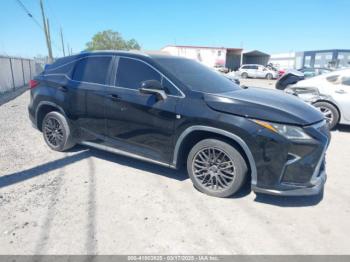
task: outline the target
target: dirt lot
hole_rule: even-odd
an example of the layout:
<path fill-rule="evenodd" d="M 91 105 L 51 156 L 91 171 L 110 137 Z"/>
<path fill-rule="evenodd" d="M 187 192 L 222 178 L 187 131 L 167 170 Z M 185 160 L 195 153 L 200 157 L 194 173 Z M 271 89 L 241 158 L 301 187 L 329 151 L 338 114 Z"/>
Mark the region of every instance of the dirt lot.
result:
<path fill-rule="evenodd" d="M 77 147 L 66 153 L 52 152 L 45 144 L 40 133 L 31 127 L 26 110 L 29 97 L 28 92 L 0 107 L 0 254 L 222 254 L 350 254 L 350 128 L 342 127 L 332 133 L 333 138 L 327 157 L 328 180 L 323 196 L 292 198 L 256 195 L 247 188 L 234 198 L 222 199 L 207 196 L 196 191 L 183 171 L 176 171 L 120 156 L 84 147 Z M 271 88 L 267 80 L 255 81 L 256 85 L 263 83 Z"/>

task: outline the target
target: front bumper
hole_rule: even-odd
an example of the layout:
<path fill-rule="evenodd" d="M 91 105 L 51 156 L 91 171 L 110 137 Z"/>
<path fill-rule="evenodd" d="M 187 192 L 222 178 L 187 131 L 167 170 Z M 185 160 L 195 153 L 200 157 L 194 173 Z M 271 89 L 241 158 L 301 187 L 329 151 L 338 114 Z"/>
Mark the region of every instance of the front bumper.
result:
<path fill-rule="evenodd" d="M 274 195 L 285 196 L 306 196 L 317 195 L 322 192 L 327 178 L 326 172 L 322 171 L 319 175 L 315 182 L 312 186 L 308 187 L 296 187 L 292 189 L 286 190 L 280 190 L 270 189 L 260 188 L 256 186 L 252 185 L 252 190 L 256 193 L 261 193 Z"/>
<path fill-rule="evenodd" d="M 328 127 L 325 121 L 313 125 L 304 127 L 304 131 L 313 137 L 313 141 L 300 143 L 292 141 L 282 145 L 275 143 L 271 147 L 271 141 L 269 147 L 263 147 L 265 155 L 264 161 L 260 160 L 260 166 L 257 166 L 257 181 L 252 182 L 252 191 L 259 193 L 288 196 L 296 196 L 317 195 L 323 190 L 326 179 L 325 156 L 330 140 L 330 135 Z"/>

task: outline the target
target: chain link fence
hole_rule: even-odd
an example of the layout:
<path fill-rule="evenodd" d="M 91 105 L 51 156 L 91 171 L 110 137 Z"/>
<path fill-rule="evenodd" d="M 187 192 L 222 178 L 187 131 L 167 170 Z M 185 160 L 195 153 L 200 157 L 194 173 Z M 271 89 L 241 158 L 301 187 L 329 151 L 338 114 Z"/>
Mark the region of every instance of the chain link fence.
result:
<path fill-rule="evenodd" d="M 13 92 L 29 83 L 29 80 L 42 71 L 43 64 L 37 62 L 32 59 L 27 59 L 15 57 L 0 56 L 0 95 L 11 92 Z"/>

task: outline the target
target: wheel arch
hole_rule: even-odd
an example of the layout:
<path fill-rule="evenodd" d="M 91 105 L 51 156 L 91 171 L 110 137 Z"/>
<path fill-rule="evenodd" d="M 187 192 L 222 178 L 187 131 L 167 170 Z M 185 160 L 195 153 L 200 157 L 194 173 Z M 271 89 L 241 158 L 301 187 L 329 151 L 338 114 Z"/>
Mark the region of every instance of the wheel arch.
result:
<path fill-rule="evenodd" d="M 338 112 L 339 116 L 339 118 L 338 123 L 341 119 L 342 114 L 337 104 L 332 101 L 325 99 L 319 99 L 317 100 L 312 102 L 312 106 L 313 105 L 316 103 L 321 102 L 328 103 L 335 107 Z"/>
<path fill-rule="evenodd" d="M 251 184 L 256 186 L 257 180 L 257 171 L 254 159 L 252 154 L 247 144 L 238 136 L 228 131 L 213 127 L 207 126 L 191 126 L 184 130 L 178 138 L 175 144 L 172 166 L 179 167 L 183 162 L 185 157 L 187 158 L 189 151 L 195 144 L 201 140 L 208 138 L 221 138 L 236 145 L 243 155 L 246 160 L 250 170 L 251 174 Z"/>
<path fill-rule="evenodd" d="M 40 101 L 38 105 L 36 111 L 35 116 L 37 128 L 41 131 L 42 131 L 42 122 L 46 114 L 53 111 L 56 111 L 62 113 L 66 118 L 66 115 L 64 111 L 60 106 L 53 102 L 45 101 Z"/>

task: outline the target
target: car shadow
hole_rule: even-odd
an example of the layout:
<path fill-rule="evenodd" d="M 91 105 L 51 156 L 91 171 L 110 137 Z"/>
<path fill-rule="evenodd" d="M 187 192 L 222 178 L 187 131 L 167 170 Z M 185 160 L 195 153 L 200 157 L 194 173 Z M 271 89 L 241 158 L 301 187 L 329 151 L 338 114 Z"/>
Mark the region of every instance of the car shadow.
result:
<path fill-rule="evenodd" d="M 66 152 L 68 153 L 77 153 L 75 154 L 66 156 L 62 158 L 58 159 L 17 172 L 11 173 L 0 177 L 0 188 L 6 187 L 41 175 L 51 171 L 60 169 L 66 166 L 90 157 L 94 157 L 109 161 L 121 165 L 138 169 L 158 175 L 164 176 L 168 178 L 175 179 L 181 181 L 188 179 L 188 177 L 184 169 L 177 170 L 165 167 L 135 159 L 111 153 L 104 151 L 83 146 L 78 145 Z"/>
<path fill-rule="evenodd" d="M 73 155 L 68 156 L 40 165 L 21 171 L 5 175 L 0 177 L 0 188 L 6 187 L 33 178 L 51 171 L 59 169 L 63 167 L 74 163 L 86 158 L 90 156 L 89 151 L 85 149 L 85 150 Z"/>
<path fill-rule="evenodd" d="M 77 153 L 73 155 L 69 155 L 59 159 L 45 163 L 41 165 L 21 171 L 13 173 L 0 177 L 0 188 L 6 187 L 35 177 L 57 169 L 60 169 L 66 166 L 87 158 L 93 157 L 109 161 L 121 165 L 142 170 L 156 175 L 160 175 L 171 179 L 175 179 L 179 181 L 183 181 L 189 178 L 184 167 L 177 170 L 165 167 L 120 155 L 115 154 L 97 149 L 92 148 L 85 146 L 78 145 L 66 152 L 68 153 Z M 254 201 L 256 202 L 283 207 L 290 207 L 313 206 L 318 204 L 323 198 L 323 191 L 321 194 L 314 196 L 293 197 L 256 194 Z M 237 199 L 245 197 L 252 193 L 251 188 L 251 182 L 249 178 L 237 193 L 229 199 Z"/>
<path fill-rule="evenodd" d="M 342 125 L 338 124 L 334 130 L 335 131 L 346 132 L 350 132 L 350 125 Z"/>
<path fill-rule="evenodd" d="M 162 166 L 156 164 L 143 161 L 129 157 L 111 153 L 109 152 L 93 148 L 82 146 L 78 146 L 83 150 L 88 148 L 91 156 L 112 162 L 121 165 L 142 170 L 148 172 L 166 177 L 171 179 L 175 179 L 181 181 L 183 181 L 189 178 L 184 168 L 177 169 L 173 169 L 168 167 Z"/>
<path fill-rule="evenodd" d="M 283 207 L 299 207 L 314 206 L 318 204 L 322 201 L 324 194 L 323 190 L 322 192 L 317 195 L 309 196 L 283 196 L 269 195 L 258 193 L 257 192 L 256 197 L 254 200 L 256 202 Z"/>

